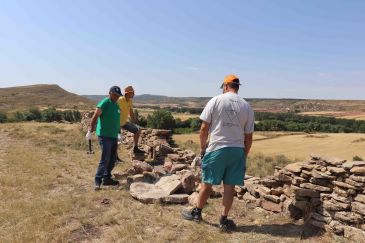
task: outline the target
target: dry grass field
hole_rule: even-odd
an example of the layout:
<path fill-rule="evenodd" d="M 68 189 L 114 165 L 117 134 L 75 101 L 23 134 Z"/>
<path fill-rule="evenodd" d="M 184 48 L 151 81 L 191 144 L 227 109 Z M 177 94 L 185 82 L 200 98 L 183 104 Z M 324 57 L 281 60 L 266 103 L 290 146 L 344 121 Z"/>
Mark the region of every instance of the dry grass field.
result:
<path fill-rule="evenodd" d="M 220 199 L 210 199 L 209 204 L 204 211 L 205 222 L 198 224 L 180 219 L 180 212 L 183 206 L 175 205 L 145 205 L 131 198 L 125 186 L 106 188 L 96 193 L 93 189 L 93 178 L 100 154 L 98 148 L 94 145 L 96 155 L 87 155 L 84 137 L 78 125 L 34 123 L 0 124 L 0 242 L 300 242 L 346 242 L 341 238 L 323 233 L 293 221 L 282 215 L 269 213 L 258 209 L 251 205 L 247 205 L 240 201 L 235 202 L 231 215 L 239 225 L 237 232 L 225 234 L 219 232 L 216 225 L 220 209 Z M 124 147 L 119 152 L 124 162 L 116 167 L 115 171 L 123 170 L 130 165 Z"/>
<path fill-rule="evenodd" d="M 365 134 L 354 133 L 328 134 L 324 133 L 312 134 L 296 133 L 274 132 L 256 132 L 254 135 L 254 141 L 251 152 L 254 154 L 260 153 L 266 156 L 273 156 L 284 155 L 293 160 L 303 160 L 308 159 L 311 153 L 319 154 L 325 157 L 335 157 L 350 160 L 356 155 L 365 159 Z M 186 144 L 186 141 L 190 140 L 197 144 L 199 143 L 199 134 L 183 134 L 181 135 L 174 135 L 174 139 L 177 144 Z"/>
<path fill-rule="evenodd" d="M 196 118 L 200 116 L 188 113 L 182 113 L 172 112 L 173 117 L 176 119 L 178 118 L 182 120 L 182 121 L 186 120 L 190 118 Z M 156 110 L 152 109 L 148 109 L 144 108 L 144 109 L 139 108 L 137 109 L 139 113 L 139 114 L 145 117 L 146 117 L 151 114 Z"/>

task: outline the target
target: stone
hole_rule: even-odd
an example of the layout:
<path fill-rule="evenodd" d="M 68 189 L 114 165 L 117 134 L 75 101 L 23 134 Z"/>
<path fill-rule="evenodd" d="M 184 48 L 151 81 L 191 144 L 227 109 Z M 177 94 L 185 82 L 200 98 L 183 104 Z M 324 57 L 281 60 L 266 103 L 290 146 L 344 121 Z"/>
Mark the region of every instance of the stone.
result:
<path fill-rule="evenodd" d="M 358 202 L 353 202 L 352 201 L 351 206 L 352 211 L 358 213 L 362 215 L 365 215 L 365 204 Z"/>
<path fill-rule="evenodd" d="M 343 226 L 344 230 L 344 237 L 348 239 L 350 239 L 355 242 L 362 243 L 364 243 L 365 241 L 365 232 L 360 229 L 354 228 L 356 227 L 347 226 Z"/>
<path fill-rule="evenodd" d="M 293 178 L 291 183 L 298 186 L 301 184 L 306 182 L 307 180 L 301 177 L 295 177 Z"/>
<path fill-rule="evenodd" d="M 350 189 L 354 189 L 355 191 L 356 187 L 353 186 L 343 182 L 337 181 L 333 181 L 332 183 L 336 186 L 340 187 L 341 188 Z"/>
<path fill-rule="evenodd" d="M 276 176 L 276 180 L 283 183 L 291 183 L 291 182 L 293 178 L 291 176 L 281 173 L 280 173 Z"/>
<path fill-rule="evenodd" d="M 330 174 L 334 174 L 336 175 L 346 173 L 345 169 L 337 167 L 327 167 L 328 171 L 332 173 Z"/>
<path fill-rule="evenodd" d="M 315 191 L 310 189 L 298 188 L 299 189 L 295 190 L 295 194 L 296 196 L 307 197 L 319 197 L 320 195 L 318 191 Z"/>
<path fill-rule="evenodd" d="M 157 152 L 159 152 L 161 154 L 169 154 L 174 153 L 174 152 L 173 148 L 168 145 L 164 144 L 160 144 L 160 145 L 157 150 Z"/>
<path fill-rule="evenodd" d="M 271 201 L 275 203 L 280 203 L 280 201 L 281 201 L 279 197 L 274 195 L 263 195 L 263 198 L 269 201 Z"/>
<path fill-rule="evenodd" d="M 302 166 L 302 162 L 296 162 L 298 163 L 293 163 L 289 164 L 283 168 L 285 169 L 283 170 L 286 170 L 293 173 L 299 173 L 301 172 L 303 168 Z"/>
<path fill-rule="evenodd" d="M 333 190 L 333 191 L 339 195 L 340 196 L 344 197 L 348 197 L 350 194 L 346 191 L 338 187 L 334 187 Z"/>
<path fill-rule="evenodd" d="M 131 184 L 130 189 L 130 193 L 132 197 L 144 203 L 157 203 L 161 202 L 162 198 L 167 197 L 169 194 L 165 191 L 160 188 L 156 187 L 154 184 L 150 184 L 141 182 L 136 182 Z"/>
<path fill-rule="evenodd" d="M 267 187 L 260 185 L 256 188 L 256 192 L 259 193 L 260 196 L 266 195 L 271 193 L 270 192 L 271 190 Z"/>
<path fill-rule="evenodd" d="M 348 204 L 337 202 L 328 201 L 324 201 L 323 203 L 323 207 L 328 210 L 335 211 L 342 211 L 350 209 L 350 204 Z"/>
<path fill-rule="evenodd" d="M 342 159 L 336 158 L 324 158 L 323 160 L 328 164 L 335 166 L 340 166 L 347 161 Z"/>
<path fill-rule="evenodd" d="M 159 176 L 155 173 L 146 171 L 144 172 L 143 173 L 144 182 L 151 183 L 155 183 L 159 178 Z"/>
<path fill-rule="evenodd" d="M 132 150 L 129 154 L 132 161 L 136 160 L 137 161 L 144 161 L 145 159 L 145 154 L 139 153 L 133 153 L 133 152 Z"/>
<path fill-rule="evenodd" d="M 316 161 L 321 160 L 321 156 L 317 154 L 310 154 L 311 159 L 314 161 Z"/>
<path fill-rule="evenodd" d="M 275 187 L 277 187 L 281 185 L 282 183 L 279 182 L 275 180 L 267 178 L 263 178 L 260 182 L 260 184 L 261 184 L 265 186 L 270 188 Z"/>
<path fill-rule="evenodd" d="M 288 198 L 287 199 L 286 195 L 282 194 L 283 195 L 279 195 L 281 196 L 279 197 L 281 202 L 283 202 L 287 200 Z"/>
<path fill-rule="evenodd" d="M 365 183 L 358 182 L 348 178 L 346 180 L 345 178 L 345 183 L 346 183 L 353 186 L 357 188 L 363 188 L 365 187 Z"/>
<path fill-rule="evenodd" d="M 247 202 L 254 203 L 256 203 L 258 199 L 253 196 L 248 192 L 247 192 L 243 195 L 242 200 L 243 200 Z"/>
<path fill-rule="evenodd" d="M 352 173 L 356 175 L 365 175 L 365 167 L 362 167 L 357 166 L 353 167 L 350 171 Z"/>
<path fill-rule="evenodd" d="M 171 159 L 173 161 L 177 161 L 181 160 L 181 157 L 177 154 L 167 154 L 167 158 Z"/>
<path fill-rule="evenodd" d="M 328 187 L 333 184 L 332 183 L 331 181 L 327 179 L 323 179 L 311 177 L 309 181 L 310 183 L 322 186 Z"/>
<path fill-rule="evenodd" d="M 334 176 L 328 175 L 322 172 L 314 171 L 313 170 L 312 175 L 314 178 L 323 179 L 334 180 L 337 178 Z"/>
<path fill-rule="evenodd" d="M 185 204 L 189 202 L 189 195 L 187 194 L 173 194 L 162 198 L 162 202 L 166 203 L 181 204 Z"/>
<path fill-rule="evenodd" d="M 342 165 L 343 168 L 349 170 L 350 170 L 355 166 L 365 166 L 365 161 L 350 161 L 346 162 L 343 164 Z"/>
<path fill-rule="evenodd" d="M 127 179 L 127 184 L 130 185 L 133 183 L 138 182 L 144 182 L 145 179 L 143 174 L 136 174 L 138 175 L 128 176 Z"/>
<path fill-rule="evenodd" d="M 327 224 L 326 222 L 318 221 L 312 218 L 312 220 L 311 218 L 308 222 L 308 224 L 318 227 L 318 228 L 325 229 L 326 224 Z"/>
<path fill-rule="evenodd" d="M 277 203 L 279 204 L 269 201 L 265 200 L 261 200 L 261 204 L 260 202 L 262 208 L 266 210 L 278 213 L 282 212 L 282 205 L 281 203 Z"/>
<path fill-rule="evenodd" d="M 182 187 L 184 192 L 188 194 L 191 194 L 195 189 L 195 177 L 193 173 L 191 172 L 189 172 L 185 174 L 181 177 Z"/>
<path fill-rule="evenodd" d="M 336 220 L 352 224 L 362 224 L 363 222 L 364 221 L 362 216 L 358 214 L 351 212 L 335 212 L 334 217 Z"/>
<path fill-rule="evenodd" d="M 330 188 L 321 186 L 309 183 L 304 183 L 299 186 L 302 188 L 304 188 L 317 191 L 320 192 L 330 192 L 333 190 Z"/>
<path fill-rule="evenodd" d="M 271 193 L 273 195 L 279 196 L 283 194 L 284 192 L 282 187 L 278 187 L 276 188 L 271 188 L 270 194 Z"/>
<path fill-rule="evenodd" d="M 309 171 L 313 170 L 314 166 L 314 165 L 307 162 L 306 163 L 302 163 L 303 170 L 304 169 Z"/>
<path fill-rule="evenodd" d="M 117 172 L 113 174 L 115 178 L 115 179 L 120 180 L 127 178 L 130 174 L 127 172 Z"/>
<path fill-rule="evenodd" d="M 172 194 L 179 189 L 182 185 L 181 180 L 180 182 L 180 177 L 176 175 L 168 175 L 170 176 L 165 176 L 160 178 L 159 180 L 155 185 L 160 188 L 164 191 L 167 192 L 167 195 L 171 195 Z"/>
<path fill-rule="evenodd" d="M 363 194 L 359 194 L 353 199 L 358 202 L 363 203 L 365 204 L 365 195 Z"/>
<path fill-rule="evenodd" d="M 188 169 L 189 167 L 189 165 L 187 164 L 173 164 L 170 172 L 172 173 L 176 173 L 178 171 L 185 170 L 183 169 Z"/>
<path fill-rule="evenodd" d="M 365 183 L 365 176 L 359 176 L 351 175 L 349 178 L 354 181 L 356 181 L 361 183 Z"/>
<path fill-rule="evenodd" d="M 157 175 L 162 176 L 166 175 L 167 173 L 164 167 L 160 165 L 158 166 L 154 166 L 152 173 L 153 172 L 157 174 Z"/>
<path fill-rule="evenodd" d="M 171 130 L 154 129 L 153 129 L 151 134 L 154 136 L 161 137 L 169 138 L 167 137 L 171 136 L 172 132 Z"/>
<path fill-rule="evenodd" d="M 337 193 L 333 193 L 332 195 L 331 193 L 331 197 L 335 200 L 339 202 L 346 203 L 350 203 L 354 200 L 353 199 L 351 196 L 345 197 L 338 195 Z"/>
<path fill-rule="evenodd" d="M 344 231 L 344 227 L 340 222 L 333 220 L 329 223 L 330 230 L 331 229 L 335 234 L 342 235 Z"/>
<path fill-rule="evenodd" d="M 166 157 L 164 161 L 164 165 L 163 166 L 164 170 L 169 171 L 171 171 L 173 164 L 173 163 L 170 158 L 168 158 Z"/>
<path fill-rule="evenodd" d="M 197 205 L 198 201 L 199 193 L 195 192 L 191 194 L 188 198 L 188 200 L 189 204 L 195 207 Z"/>
<path fill-rule="evenodd" d="M 247 183 L 246 181 L 245 186 L 245 187 L 250 194 L 257 198 L 261 197 L 260 196 L 260 195 L 256 190 L 260 185 L 253 183 Z"/>
<path fill-rule="evenodd" d="M 327 210 L 322 206 L 318 206 L 316 209 L 316 212 L 326 217 L 332 217 L 333 213 L 329 213 L 331 212 Z"/>
<path fill-rule="evenodd" d="M 312 218 L 318 221 L 324 222 L 328 224 L 330 223 L 332 219 L 331 217 L 327 217 L 322 215 L 318 213 L 314 213 L 316 212 L 312 213 Z"/>

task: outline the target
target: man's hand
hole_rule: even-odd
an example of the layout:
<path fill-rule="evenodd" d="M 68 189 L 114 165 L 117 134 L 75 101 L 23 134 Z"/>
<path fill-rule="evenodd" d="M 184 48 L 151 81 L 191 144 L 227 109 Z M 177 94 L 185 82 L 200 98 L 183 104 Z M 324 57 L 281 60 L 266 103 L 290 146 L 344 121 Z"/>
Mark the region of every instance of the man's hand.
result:
<path fill-rule="evenodd" d="M 87 141 L 88 140 L 91 140 L 93 136 L 91 129 L 90 131 L 89 129 L 85 137 Z"/>

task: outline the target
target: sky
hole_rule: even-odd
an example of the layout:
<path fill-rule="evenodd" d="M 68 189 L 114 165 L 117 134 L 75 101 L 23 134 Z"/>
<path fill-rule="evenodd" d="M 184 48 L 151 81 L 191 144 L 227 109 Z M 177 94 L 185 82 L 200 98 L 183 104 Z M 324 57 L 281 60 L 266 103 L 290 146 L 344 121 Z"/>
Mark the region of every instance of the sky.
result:
<path fill-rule="evenodd" d="M 239 95 L 249 98 L 297 98 L 320 99 L 365 99 L 365 1 L 361 0 L 224 0 L 109 0 L 105 1 L 81 0 L 50 1 L 46 0 L 0 0 L 0 88 L 34 84 L 57 84 L 68 91 L 79 94 L 107 94 L 110 86 L 115 85 L 122 87 L 133 85 L 137 94 L 150 94 L 185 97 L 190 96 L 213 96 L 221 93 L 220 85 L 226 75 L 236 74 L 242 83 Z"/>

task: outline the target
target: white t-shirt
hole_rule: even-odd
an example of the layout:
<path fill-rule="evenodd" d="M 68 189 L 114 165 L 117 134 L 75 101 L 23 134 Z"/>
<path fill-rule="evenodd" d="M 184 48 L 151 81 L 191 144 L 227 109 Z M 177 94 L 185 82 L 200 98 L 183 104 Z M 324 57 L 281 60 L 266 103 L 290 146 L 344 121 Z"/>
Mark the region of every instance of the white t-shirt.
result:
<path fill-rule="evenodd" d="M 244 134 L 249 134 L 254 132 L 254 114 L 252 109 L 246 101 L 237 94 L 230 92 L 228 92 L 212 98 L 207 104 L 199 118 L 206 122 L 210 123 L 209 133 L 210 135 L 210 139 L 208 147 L 206 151 L 211 152 L 224 147 L 240 147 L 244 148 Z"/>

